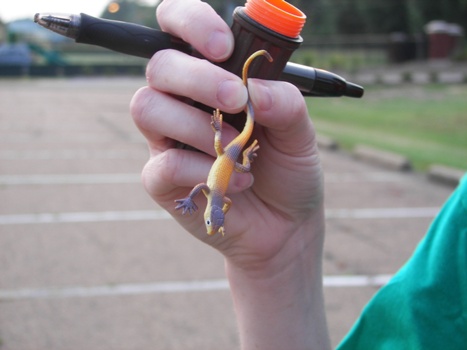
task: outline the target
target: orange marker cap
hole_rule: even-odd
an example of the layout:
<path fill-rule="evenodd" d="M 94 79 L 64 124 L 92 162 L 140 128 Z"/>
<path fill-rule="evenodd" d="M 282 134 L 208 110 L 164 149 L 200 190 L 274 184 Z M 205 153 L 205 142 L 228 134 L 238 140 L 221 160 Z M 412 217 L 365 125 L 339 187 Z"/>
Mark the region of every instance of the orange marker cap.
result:
<path fill-rule="evenodd" d="M 295 38 L 299 37 L 301 31 L 306 21 L 306 15 L 297 8 L 283 0 L 247 0 L 245 7 L 245 11 L 248 16 L 257 22 L 271 30 L 288 37 Z"/>

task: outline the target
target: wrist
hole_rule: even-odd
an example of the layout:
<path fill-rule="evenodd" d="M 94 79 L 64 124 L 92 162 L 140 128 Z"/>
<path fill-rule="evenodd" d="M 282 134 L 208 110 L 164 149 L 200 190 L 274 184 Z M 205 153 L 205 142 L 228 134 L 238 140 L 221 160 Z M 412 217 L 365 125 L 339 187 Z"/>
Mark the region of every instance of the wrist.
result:
<path fill-rule="evenodd" d="M 313 348 L 324 349 L 329 348 L 328 336 L 324 311 L 324 301 L 322 289 L 322 252 L 324 229 L 323 220 L 310 220 L 298 229 L 280 252 L 270 259 L 261 263 L 256 263 L 254 268 L 238 265 L 226 258 L 226 271 L 229 281 L 238 321 L 242 345 L 242 349 L 249 349 L 254 347 L 268 349 L 294 349 Z"/>
<path fill-rule="evenodd" d="M 231 257 L 227 255 L 225 258 L 225 264 L 226 274 L 233 287 L 240 281 L 259 289 L 263 288 L 269 291 L 270 288 L 275 288 L 279 291 L 284 285 L 288 286 L 286 290 L 290 291 L 290 286 L 306 287 L 310 285 L 314 285 L 315 279 L 322 279 L 322 256 L 324 237 L 324 215 L 322 210 L 315 214 L 319 217 L 314 216 L 298 227 L 290 236 L 279 251 L 273 250 L 274 254 L 269 253 L 262 256 L 257 253 L 252 256 L 247 256 L 243 257 L 235 256 Z"/>

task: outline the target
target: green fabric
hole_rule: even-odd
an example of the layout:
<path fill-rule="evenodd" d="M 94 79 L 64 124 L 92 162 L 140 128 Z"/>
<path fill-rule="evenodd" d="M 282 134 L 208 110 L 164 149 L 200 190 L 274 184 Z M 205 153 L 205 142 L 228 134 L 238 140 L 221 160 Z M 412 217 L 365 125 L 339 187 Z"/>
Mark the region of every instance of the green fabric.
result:
<path fill-rule="evenodd" d="M 432 224 L 427 234 L 418 246 L 411 258 L 391 280 L 388 284 L 377 293 L 365 308 L 354 326 L 338 347 L 339 350 L 372 349 L 382 350 L 407 349 L 439 350 L 460 349 L 467 349 L 467 176 L 464 177 L 459 186 L 446 203 Z"/>

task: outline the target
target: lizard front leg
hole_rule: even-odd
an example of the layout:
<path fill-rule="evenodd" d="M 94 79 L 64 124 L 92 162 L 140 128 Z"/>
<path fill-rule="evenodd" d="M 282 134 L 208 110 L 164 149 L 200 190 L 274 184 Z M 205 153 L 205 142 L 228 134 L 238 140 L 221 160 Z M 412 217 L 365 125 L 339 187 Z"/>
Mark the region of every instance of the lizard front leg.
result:
<path fill-rule="evenodd" d="M 216 109 L 213 113 L 211 121 L 211 126 L 213 130 L 215 133 L 214 146 L 217 156 L 221 156 L 224 152 L 221 141 L 222 135 L 222 121 L 223 117 L 219 109 Z"/>
<path fill-rule="evenodd" d="M 224 197 L 224 204 L 222 210 L 224 214 L 225 215 L 228 211 L 230 208 L 232 204 L 232 202 L 228 197 Z"/>
<path fill-rule="evenodd" d="M 198 209 L 198 208 L 194 201 L 193 202 L 193 198 L 197 195 L 202 191 L 203 191 L 205 195 L 209 194 L 210 190 L 208 186 L 204 183 L 199 183 L 201 184 L 196 185 L 189 194 L 187 198 L 179 199 L 175 200 L 175 202 L 179 204 L 174 208 L 177 210 L 182 209 L 182 215 L 185 215 L 187 211 L 188 211 L 190 215 Z"/>
<path fill-rule="evenodd" d="M 232 202 L 228 197 L 224 197 L 223 199 L 224 203 L 222 210 L 223 215 L 222 218 L 222 225 L 218 228 L 218 232 L 222 234 L 222 236 L 225 236 L 225 231 L 224 222 L 225 214 L 227 213 L 231 206 Z"/>
<path fill-rule="evenodd" d="M 235 165 L 235 170 L 238 172 L 245 173 L 250 171 L 251 169 L 251 164 L 253 161 L 257 156 L 256 152 L 259 148 L 258 142 L 259 141 L 255 140 L 254 141 L 248 148 L 244 150 L 243 155 L 243 162 L 242 164 L 237 162 Z"/>

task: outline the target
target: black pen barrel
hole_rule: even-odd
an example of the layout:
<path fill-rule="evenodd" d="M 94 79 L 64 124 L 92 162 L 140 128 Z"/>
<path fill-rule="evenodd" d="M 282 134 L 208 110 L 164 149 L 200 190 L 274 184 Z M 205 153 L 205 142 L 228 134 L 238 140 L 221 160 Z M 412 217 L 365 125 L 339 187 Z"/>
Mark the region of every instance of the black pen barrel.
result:
<path fill-rule="evenodd" d="M 92 17 L 83 13 L 79 15 L 54 15 L 37 13 L 33 20 L 42 26 L 62 35 L 72 38 L 77 42 L 99 46 L 118 52 L 130 55 L 150 59 L 158 50 L 173 49 L 195 56 L 201 57 L 189 44 L 165 32 L 137 24 L 125 22 Z M 334 73 L 289 62 L 283 60 L 278 69 L 276 66 L 275 72 L 279 71 L 284 67 L 281 74 L 273 73 L 273 77 L 269 72 L 266 78 L 278 79 L 289 82 L 298 87 L 304 96 L 334 97 L 345 96 L 358 98 L 363 96 L 364 89 L 360 86 L 349 82 Z M 230 61 L 218 64 L 222 67 L 235 72 L 235 67 L 239 70 L 244 59 L 239 59 L 238 54 L 234 57 L 230 57 Z M 269 36 L 267 40 L 277 40 L 266 32 Z M 232 66 L 232 60 L 236 61 L 236 67 Z M 244 50 L 237 50 L 244 56 Z"/>
<path fill-rule="evenodd" d="M 105 19 L 97 18 L 81 13 L 81 27 L 76 42 L 95 45 L 119 52 L 144 58 L 151 58 L 156 52 L 166 49 L 173 49 L 188 53 L 192 51 L 191 46 L 181 40 L 161 31 L 136 24 Z"/>

